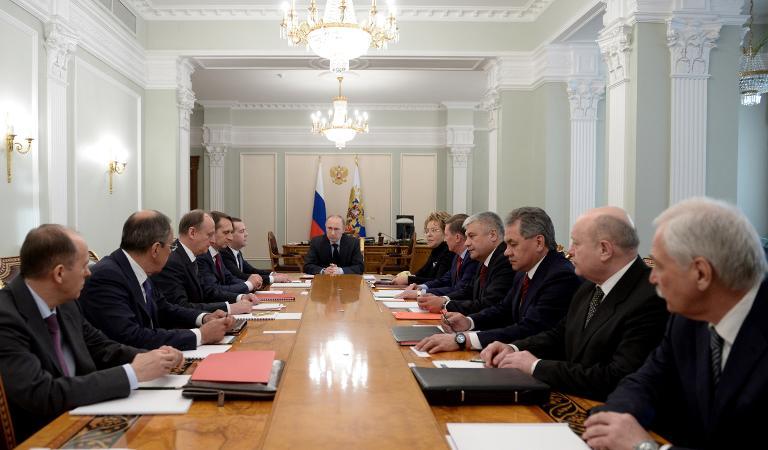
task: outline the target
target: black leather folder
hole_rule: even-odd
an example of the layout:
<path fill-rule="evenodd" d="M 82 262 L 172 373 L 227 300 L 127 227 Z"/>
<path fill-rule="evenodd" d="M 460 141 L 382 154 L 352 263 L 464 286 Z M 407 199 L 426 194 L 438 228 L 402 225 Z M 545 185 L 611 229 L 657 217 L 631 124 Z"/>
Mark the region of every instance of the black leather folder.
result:
<path fill-rule="evenodd" d="M 428 402 L 435 405 L 486 404 L 540 404 L 547 403 L 549 399 L 550 389 L 548 385 L 516 369 L 480 368 L 437 368 L 411 367 L 414 375 L 419 383 Z"/>
<path fill-rule="evenodd" d="M 405 346 L 410 345 L 414 345 L 426 337 L 436 334 L 442 334 L 443 332 L 438 326 L 396 326 L 391 329 L 395 340 L 401 345 Z"/>
<path fill-rule="evenodd" d="M 223 406 L 226 399 L 267 400 L 272 400 L 276 394 L 285 363 L 280 360 L 273 360 L 269 383 L 259 383 L 218 382 L 198 381 L 190 381 L 183 387 L 182 396 L 186 398 L 203 399 L 216 399 L 218 406 Z"/>

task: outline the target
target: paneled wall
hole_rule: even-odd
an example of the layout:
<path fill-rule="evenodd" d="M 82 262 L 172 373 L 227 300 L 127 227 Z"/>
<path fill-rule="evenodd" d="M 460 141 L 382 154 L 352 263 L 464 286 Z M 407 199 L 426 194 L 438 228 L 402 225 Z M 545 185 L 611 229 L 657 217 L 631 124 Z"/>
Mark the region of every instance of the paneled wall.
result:
<path fill-rule="evenodd" d="M 401 180 L 400 201 L 402 214 L 414 215 L 414 229 L 418 235 L 422 234 L 424 220 L 433 211 L 437 210 L 437 159 L 435 154 L 401 154 Z"/>
<path fill-rule="evenodd" d="M 277 183 L 277 155 L 273 153 L 260 154 L 248 153 L 240 153 L 240 169 L 241 191 L 250 195 L 240 195 L 240 213 L 249 234 L 247 246 L 244 250 L 244 256 L 249 259 L 267 260 L 269 255 L 266 240 L 267 231 L 275 231 L 277 212 L 276 205 Z"/>

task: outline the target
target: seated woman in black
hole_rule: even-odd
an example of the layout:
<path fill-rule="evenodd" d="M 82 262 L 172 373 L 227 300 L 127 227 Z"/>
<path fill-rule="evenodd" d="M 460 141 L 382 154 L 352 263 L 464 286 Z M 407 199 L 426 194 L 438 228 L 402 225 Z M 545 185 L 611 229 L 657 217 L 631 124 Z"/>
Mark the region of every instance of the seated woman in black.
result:
<path fill-rule="evenodd" d="M 421 284 L 441 276 L 446 272 L 450 270 L 454 254 L 449 250 L 447 245 L 444 241 L 444 235 L 445 223 L 451 215 L 444 211 L 434 211 L 425 220 L 424 231 L 428 245 L 432 250 L 427 261 L 416 273 L 402 272 L 395 277 L 393 284 L 404 285 L 412 283 Z"/>

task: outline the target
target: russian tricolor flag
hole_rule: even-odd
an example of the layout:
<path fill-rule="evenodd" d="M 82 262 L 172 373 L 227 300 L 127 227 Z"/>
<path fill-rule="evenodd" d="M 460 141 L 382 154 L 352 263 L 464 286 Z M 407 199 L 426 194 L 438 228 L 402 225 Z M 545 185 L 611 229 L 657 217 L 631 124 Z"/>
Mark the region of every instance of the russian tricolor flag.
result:
<path fill-rule="evenodd" d="M 316 182 L 316 188 L 314 193 L 314 197 L 310 235 L 310 239 L 325 234 L 326 208 L 324 198 L 324 193 L 322 177 L 322 165 L 319 161 Z"/>

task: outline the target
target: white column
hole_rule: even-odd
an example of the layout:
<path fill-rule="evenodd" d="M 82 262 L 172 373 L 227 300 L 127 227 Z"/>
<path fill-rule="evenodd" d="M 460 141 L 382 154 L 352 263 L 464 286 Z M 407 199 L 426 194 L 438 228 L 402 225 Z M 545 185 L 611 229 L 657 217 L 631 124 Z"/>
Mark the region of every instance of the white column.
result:
<path fill-rule="evenodd" d="M 179 117 L 178 164 L 177 214 L 179 218 L 190 210 L 190 118 L 195 102 L 195 95 L 191 88 L 191 75 L 194 71 L 194 66 L 188 58 L 180 58 L 177 63 L 177 105 Z"/>
<path fill-rule="evenodd" d="M 205 125 L 203 128 L 203 142 L 209 161 L 210 176 L 209 181 L 210 210 L 225 211 L 224 180 L 225 157 L 228 149 L 231 145 L 231 125 Z"/>
<path fill-rule="evenodd" d="M 498 128 L 501 114 L 500 99 L 500 93 L 495 89 L 491 89 L 486 93 L 481 107 L 488 112 L 488 199 L 488 205 L 487 210 L 496 211 L 498 202 L 498 159 L 499 137 Z M 494 86 L 496 83 L 496 70 L 495 65 L 488 70 L 489 86 Z"/>
<path fill-rule="evenodd" d="M 607 200 L 610 205 L 627 208 L 629 203 L 627 188 L 626 171 L 629 148 L 629 142 L 627 136 L 627 130 L 630 119 L 628 104 L 630 91 L 629 76 L 629 59 L 631 48 L 631 38 L 632 28 L 619 20 L 601 31 L 597 41 L 602 55 L 608 69 L 607 102 L 606 114 L 608 118 L 607 159 L 608 172 L 607 193 Z"/>
<path fill-rule="evenodd" d="M 70 56 L 77 46 L 78 38 L 74 31 L 57 18 L 45 25 L 47 61 L 47 118 L 46 118 L 48 133 L 46 153 L 47 166 L 48 212 L 48 222 L 69 225 L 68 214 L 68 159 L 69 155 L 68 142 L 67 86 L 68 66 Z"/>
<path fill-rule="evenodd" d="M 453 180 L 452 193 L 452 211 L 454 214 L 467 212 L 468 182 L 468 160 L 471 156 L 471 152 L 474 147 L 474 126 L 470 125 L 464 126 L 458 126 L 455 125 L 446 127 L 447 139 L 446 138 L 447 145 L 450 149 L 450 154 L 452 165 L 452 176 Z"/>
<path fill-rule="evenodd" d="M 579 215 L 588 210 L 595 207 L 596 191 L 597 119 L 598 105 L 605 91 L 605 81 L 601 79 L 570 79 L 567 85 L 567 89 L 570 106 L 571 129 L 570 146 L 571 153 L 570 174 L 570 200 L 569 229 L 571 229 Z"/>
<path fill-rule="evenodd" d="M 719 37 L 721 23 L 689 16 L 673 17 L 667 23 L 667 42 L 671 56 L 671 120 L 670 205 L 692 196 L 700 196 L 706 194 L 707 112 L 707 85 L 710 50 L 716 46 L 715 42 Z"/>

